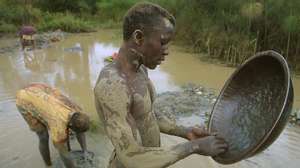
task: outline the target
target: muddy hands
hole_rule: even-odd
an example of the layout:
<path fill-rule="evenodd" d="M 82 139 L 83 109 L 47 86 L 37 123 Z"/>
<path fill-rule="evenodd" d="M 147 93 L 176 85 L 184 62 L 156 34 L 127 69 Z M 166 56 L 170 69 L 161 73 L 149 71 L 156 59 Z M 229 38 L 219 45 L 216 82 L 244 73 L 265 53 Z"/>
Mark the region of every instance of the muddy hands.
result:
<path fill-rule="evenodd" d="M 197 127 L 192 127 L 188 128 L 188 131 L 186 137 L 189 140 L 194 140 L 200 138 L 204 138 L 202 137 L 208 136 L 210 135 L 205 127 L 195 126 Z"/>
<path fill-rule="evenodd" d="M 225 152 L 227 150 L 228 146 L 223 138 L 215 134 L 213 135 L 212 135 L 197 139 L 191 141 L 193 144 L 193 148 L 195 153 L 202 155 L 209 156 L 216 156 L 220 154 Z"/>

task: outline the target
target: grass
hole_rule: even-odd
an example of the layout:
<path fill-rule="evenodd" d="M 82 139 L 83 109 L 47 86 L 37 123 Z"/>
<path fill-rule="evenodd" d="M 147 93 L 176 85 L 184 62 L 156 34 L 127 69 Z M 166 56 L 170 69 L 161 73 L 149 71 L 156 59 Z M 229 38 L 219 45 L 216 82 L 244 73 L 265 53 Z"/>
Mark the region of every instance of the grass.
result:
<path fill-rule="evenodd" d="M 60 13 L 53 13 L 55 14 L 46 13 L 42 22 L 37 25 L 38 30 L 43 31 L 53 31 L 59 29 L 63 30 L 63 31 L 76 33 L 79 32 L 88 32 L 95 31 L 94 27 L 95 27 L 91 22 L 78 18 L 73 15 L 69 13 L 64 13 L 66 14 Z"/>
<path fill-rule="evenodd" d="M 300 61 L 299 53 L 300 53 L 299 41 L 300 33 L 300 9 L 300 1 L 296 0 L 291 0 L 287 1 L 281 0 L 268 0 L 263 2 L 255 2 L 252 0 L 217 0 L 213 1 L 185 0 L 147 0 L 162 6 L 176 16 L 176 40 L 185 45 L 190 46 L 191 50 L 202 55 L 206 55 L 207 59 L 217 59 L 231 66 L 237 66 L 258 51 L 273 49 L 281 53 L 288 58 L 289 63 L 296 71 L 300 71 L 299 65 Z M 0 33 L 15 33 L 23 23 L 30 23 L 37 27 L 39 31 L 51 31 L 59 29 L 68 32 L 89 32 L 94 31 L 99 28 L 121 28 L 122 19 L 128 9 L 135 4 L 144 0 L 128 0 L 124 1 L 116 0 L 97 0 L 65 1 L 67 2 L 46 0 L 42 1 L 31 1 L 29 5 L 26 1 L 16 4 L 17 0 L 0 0 Z M 282 8 L 282 4 L 285 4 L 285 8 Z"/>
<path fill-rule="evenodd" d="M 0 22 L 0 33 L 13 33 L 17 32 L 17 28 L 16 25 L 3 22 Z"/>

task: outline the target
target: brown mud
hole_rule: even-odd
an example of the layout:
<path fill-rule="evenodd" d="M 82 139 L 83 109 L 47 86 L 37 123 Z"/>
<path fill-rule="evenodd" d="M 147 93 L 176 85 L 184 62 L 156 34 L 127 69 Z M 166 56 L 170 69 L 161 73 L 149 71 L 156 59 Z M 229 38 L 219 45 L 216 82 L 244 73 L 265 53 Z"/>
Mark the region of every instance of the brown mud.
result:
<path fill-rule="evenodd" d="M 41 82 L 57 88 L 83 108 L 85 113 L 89 115 L 98 129 L 88 133 L 87 140 L 88 150 L 94 152 L 94 157 L 100 162 L 100 166 L 105 167 L 112 151 L 112 146 L 106 136 L 103 134 L 94 103 L 93 88 L 101 68 L 105 65 L 104 58 L 116 52 L 120 44 L 120 30 L 100 30 L 94 33 L 74 34 L 66 36 L 61 41 L 53 42 L 47 47 L 30 51 L 21 51 L 17 39 L 0 39 L 0 48 L 9 47 L 9 52 L 0 52 L 0 150 L 0 165 L 4 168 L 36 168 L 45 167 L 38 150 L 38 137 L 30 131 L 24 120 L 17 110 L 15 104 L 15 97 L 16 91 L 33 82 Z M 234 69 L 199 61 L 195 54 L 188 53 L 176 46 L 171 46 L 169 55 L 160 67 L 153 71 L 149 71 L 149 75 L 155 86 L 156 90 L 168 104 L 181 104 L 174 117 L 182 125 L 202 124 L 205 120 L 205 113 L 212 107 L 212 102 Z M 244 168 L 253 167 L 286 167 L 297 168 L 300 163 L 300 149 L 299 145 L 300 133 L 298 126 L 288 125 L 277 141 L 261 154 L 233 165 L 225 166 L 218 164 L 208 157 L 193 155 L 170 167 L 176 168 L 185 167 L 193 168 L 200 167 L 240 167 Z M 300 77 L 293 77 L 293 82 L 295 89 L 295 98 L 294 107 L 300 108 Z M 163 146 L 173 145 L 183 141 L 183 139 L 170 136 L 162 135 Z M 201 86 L 201 89 L 190 86 L 185 94 L 186 98 L 178 96 L 183 89 L 179 86 L 187 83 L 194 83 Z M 58 156 L 56 151 L 51 144 L 51 152 L 52 162 Z M 80 149 L 79 145 L 74 142 L 75 150 Z M 208 92 L 208 100 L 202 97 Z M 199 112 L 188 112 L 199 108 Z M 192 103 L 185 100 L 191 97 Z M 175 95 L 169 99 L 168 94 Z M 188 95 L 195 92 L 197 95 Z"/>

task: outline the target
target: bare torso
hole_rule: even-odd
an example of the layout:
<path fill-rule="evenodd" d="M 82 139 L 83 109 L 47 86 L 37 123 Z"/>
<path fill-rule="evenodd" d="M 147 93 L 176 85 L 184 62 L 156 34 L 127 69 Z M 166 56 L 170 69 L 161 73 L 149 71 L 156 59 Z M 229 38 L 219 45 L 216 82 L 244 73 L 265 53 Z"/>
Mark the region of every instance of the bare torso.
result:
<path fill-rule="evenodd" d="M 96 107 L 108 137 L 113 144 L 114 148 L 109 164 L 109 168 L 123 168 L 127 167 L 134 168 L 140 168 L 142 163 L 144 168 L 164 168 L 186 157 L 191 154 L 199 148 L 198 143 L 193 146 L 194 142 L 186 142 L 170 147 L 160 147 L 160 131 L 172 135 L 184 137 L 186 134 L 186 129 L 160 117 L 157 119 L 152 108 L 155 95 L 155 90 L 148 76 L 145 68 L 141 66 L 135 71 L 129 71 L 126 63 L 120 64 L 116 61 L 102 68 L 94 90 Z"/>
<path fill-rule="evenodd" d="M 115 99 L 124 99 L 128 99 L 128 108 L 126 116 L 120 117 L 120 120 L 125 117 L 127 123 L 130 127 L 130 131 L 126 128 L 113 127 L 113 130 L 106 130 L 109 134 L 113 134 L 119 130 L 126 130 L 131 133 L 134 138 L 135 142 L 128 140 L 122 140 L 128 143 L 136 143 L 142 146 L 147 147 L 160 147 L 160 132 L 158 124 L 154 113 L 152 109 L 152 105 L 154 100 L 155 95 L 155 91 L 153 85 L 148 77 L 146 69 L 144 67 L 140 67 L 137 73 L 133 75 L 126 75 L 125 73 L 121 72 L 116 63 L 113 63 L 108 65 L 102 70 L 98 80 L 95 88 L 95 92 L 101 90 L 107 93 L 111 91 L 100 86 L 97 90 L 97 85 L 101 85 L 101 81 L 109 81 L 112 85 L 117 84 L 115 85 L 121 84 L 123 89 L 118 92 L 127 93 L 125 98 L 119 97 Z M 107 118 L 106 110 L 102 110 L 104 105 L 96 101 L 96 105 L 98 113 L 104 123 L 108 123 Z M 114 168 L 119 168 L 124 167 L 117 158 L 115 152 L 113 152 L 109 167 Z M 122 108 L 115 104 L 116 109 Z M 129 145 L 124 145 L 126 146 L 121 148 L 125 148 Z M 111 117 L 111 114 L 108 115 Z"/>
<path fill-rule="evenodd" d="M 146 69 L 144 67 L 140 67 L 138 71 L 135 75 L 129 76 L 126 75 L 117 68 L 116 64 L 113 63 L 104 68 L 102 73 L 103 75 L 99 77 L 98 81 L 101 81 L 103 79 L 112 77 L 116 79 L 121 78 L 121 79 L 129 90 L 128 96 L 131 98 L 130 108 L 128 113 L 126 119 L 131 128 L 132 133 L 137 142 L 143 146 L 148 147 L 160 147 L 160 132 L 158 124 L 154 113 L 152 109 L 152 105 L 154 100 L 155 95 L 155 91 L 151 81 L 148 77 Z M 126 92 L 126 90 L 123 91 Z"/>
<path fill-rule="evenodd" d="M 154 100 L 155 94 L 154 88 L 150 80 L 147 75 L 146 69 L 141 67 L 136 75 L 131 78 L 127 79 L 129 84 L 130 90 L 133 92 L 131 93 L 133 97 L 132 107 L 130 111 L 129 118 L 133 117 L 133 123 L 132 128 L 135 129 L 133 124 L 136 124 L 137 131 L 140 135 L 141 141 L 143 146 L 148 147 L 160 147 L 160 132 L 156 118 L 153 111 L 152 106 Z"/>

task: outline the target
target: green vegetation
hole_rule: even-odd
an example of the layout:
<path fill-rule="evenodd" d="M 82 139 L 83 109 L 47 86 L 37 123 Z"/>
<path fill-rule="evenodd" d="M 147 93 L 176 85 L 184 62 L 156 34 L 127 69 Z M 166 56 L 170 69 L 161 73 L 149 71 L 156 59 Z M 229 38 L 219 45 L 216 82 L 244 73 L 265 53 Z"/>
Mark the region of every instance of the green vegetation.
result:
<path fill-rule="evenodd" d="M 63 13 L 53 13 L 55 14 L 46 13 L 43 18 L 45 18 L 38 24 L 37 28 L 42 31 L 51 30 L 61 29 L 68 32 L 88 32 L 93 31 L 93 26 L 91 23 L 87 22 L 80 18 L 78 18 L 73 15 L 69 13 L 61 14 Z"/>
<path fill-rule="evenodd" d="M 89 131 L 92 132 L 97 132 L 98 128 L 99 130 L 99 125 L 100 125 L 99 121 L 91 120 L 90 121 Z"/>
<path fill-rule="evenodd" d="M 84 14 L 87 13 L 91 16 L 94 9 L 87 4 L 88 0 L 85 1 L 77 0 L 70 1 L 66 0 L 0 0 L 0 17 L 3 18 L 0 23 L 0 33 L 15 32 L 23 25 L 33 25 L 40 31 L 44 31 L 60 29 L 64 31 L 71 32 L 86 32 L 93 31 L 95 26 L 91 20 L 84 18 Z"/>
<path fill-rule="evenodd" d="M 180 0 L 169 1 L 165 0 L 155 0 L 160 3 L 174 13 L 177 19 L 177 37 L 186 44 L 191 47 L 197 52 L 206 53 L 206 58 L 221 60 L 230 65 L 238 65 L 253 54 L 259 51 L 273 49 L 280 53 L 286 58 L 294 69 L 300 70 L 299 64 L 300 60 L 299 54 L 300 48 L 299 42 L 300 38 L 300 1 L 296 0 L 188 0 L 184 1 Z"/>
<path fill-rule="evenodd" d="M 13 24 L 6 23 L 4 22 L 0 22 L 0 32 L 2 32 L 13 33 L 17 31 L 17 29 L 15 25 Z"/>
<path fill-rule="evenodd" d="M 259 51 L 273 49 L 285 56 L 294 69 L 300 71 L 299 63 L 300 59 L 299 55 L 300 47 L 300 0 L 148 0 L 166 8 L 176 17 L 177 23 L 177 30 L 176 41 L 187 46 L 195 51 L 201 53 L 204 58 L 221 60 L 229 65 L 238 65 L 253 54 Z M 122 19 L 127 9 L 140 0 L 0 0 L 0 32 L 14 32 L 23 24 L 34 24 L 41 31 L 60 29 L 70 32 L 81 32 L 92 31 L 100 27 L 120 27 Z"/>

